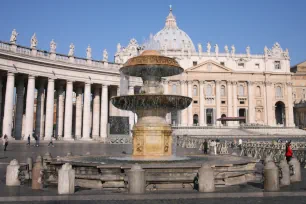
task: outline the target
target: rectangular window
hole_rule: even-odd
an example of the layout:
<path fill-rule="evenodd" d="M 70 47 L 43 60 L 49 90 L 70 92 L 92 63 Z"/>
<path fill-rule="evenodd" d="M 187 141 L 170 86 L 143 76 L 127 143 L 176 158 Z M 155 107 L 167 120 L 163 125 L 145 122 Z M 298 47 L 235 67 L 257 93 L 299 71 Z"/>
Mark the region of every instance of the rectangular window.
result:
<path fill-rule="evenodd" d="M 220 62 L 220 63 L 223 67 L 225 64 L 224 62 Z"/>
<path fill-rule="evenodd" d="M 195 99 L 194 104 L 198 104 L 198 100 L 197 102 Z"/>
<path fill-rule="evenodd" d="M 245 102 L 244 101 L 240 101 L 240 104 L 245 104 Z"/>
<path fill-rule="evenodd" d="M 193 66 L 196 66 L 197 65 L 197 61 L 193 61 Z"/>
<path fill-rule="evenodd" d="M 221 101 L 221 104 L 226 104 L 226 102 L 225 101 Z"/>
<path fill-rule="evenodd" d="M 255 69 L 260 69 L 260 64 L 258 63 L 255 64 Z"/>
<path fill-rule="evenodd" d="M 238 68 L 242 68 L 240 69 L 244 68 L 244 63 L 238 63 Z"/>
<path fill-rule="evenodd" d="M 281 68 L 280 61 L 275 61 L 274 64 L 276 70 L 280 70 Z"/>

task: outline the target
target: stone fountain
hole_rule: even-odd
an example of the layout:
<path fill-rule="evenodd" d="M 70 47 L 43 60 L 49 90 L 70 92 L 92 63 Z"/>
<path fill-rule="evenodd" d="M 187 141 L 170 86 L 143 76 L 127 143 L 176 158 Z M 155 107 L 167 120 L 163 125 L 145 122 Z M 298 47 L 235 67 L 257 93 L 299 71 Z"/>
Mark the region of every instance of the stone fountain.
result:
<path fill-rule="evenodd" d="M 162 77 L 166 77 L 181 74 L 184 70 L 181 68 L 176 60 L 168 57 L 162 56 L 157 51 L 151 50 L 146 50 L 140 55 L 129 59 L 120 70 L 123 74 L 136 77 L 141 77 L 144 85 L 140 90 L 140 94 L 120 96 L 111 98 L 112 104 L 119 109 L 132 111 L 138 115 L 138 121 L 134 126 L 132 131 L 133 137 L 133 158 L 137 159 L 138 158 L 152 159 L 161 158 L 172 156 L 172 131 L 171 126 L 165 121 L 166 114 L 170 112 L 184 109 L 188 107 L 192 101 L 192 98 L 184 96 L 172 95 L 163 95 L 164 93 L 163 87 L 161 84 Z"/>

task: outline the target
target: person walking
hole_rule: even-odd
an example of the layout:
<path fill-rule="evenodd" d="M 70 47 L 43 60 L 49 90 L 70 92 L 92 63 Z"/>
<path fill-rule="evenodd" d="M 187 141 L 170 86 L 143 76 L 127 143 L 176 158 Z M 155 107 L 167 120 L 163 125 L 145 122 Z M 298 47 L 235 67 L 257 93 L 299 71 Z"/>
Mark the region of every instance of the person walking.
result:
<path fill-rule="evenodd" d="M 52 136 L 48 145 L 49 146 L 53 145 L 51 146 L 54 147 L 53 138 Z"/>
<path fill-rule="evenodd" d="M 29 133 L 27 140 L 27 142 L 28 140 L 27 145 L 30 146 L 30 142 L 31 138 Z"/>
<path fill-rule="evenodd" d="M 208 147 L 208 143 L 206 139 L 205 140 L 203 144 L 204 152 L 204 154 L 207 154 Z"/>
<path fill-rule="evenodd" d="M 293 152 L 291 148 L 291 141 L 289 141 L 286 145 L 286 153 L 285 154 L 287 162 L 291 162 L 290 161 L 293 155 Z"/>
<path fill-rule="evenodd" d="M 35 140 L 35 146 L 38 147 L 38 138 L 35 134 L 34 138 Z"/>
<path fill-rule="evenodd" d="M 5 133 L 3 140 L 4 151 L 8 150 L 7 149 L 8 143 L 8 138 L 6 134 Z"/>
<path fill-rule="evenodd" d="M 238 145 L 240 150 L 242 150 L 242 142 L 243 144 L 241 137 L 238 141 Z"/>

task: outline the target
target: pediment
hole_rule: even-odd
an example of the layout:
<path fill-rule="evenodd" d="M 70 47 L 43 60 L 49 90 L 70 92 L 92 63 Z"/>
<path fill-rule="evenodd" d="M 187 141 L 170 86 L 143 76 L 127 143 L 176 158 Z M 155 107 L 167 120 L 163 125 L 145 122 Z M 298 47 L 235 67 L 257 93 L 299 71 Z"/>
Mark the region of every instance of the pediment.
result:
<path fill-rule="evenodd" d="M 231 69 L 220 64 L 212 60 L 208 60 L 204 62 L 189 68 L 184 71 L 187 72 L 208 72 L 212 73 L 216 72 L 218 73 L 222 73 L 227 72 L 225 73 L 232 72 L 232 70 Z"/>

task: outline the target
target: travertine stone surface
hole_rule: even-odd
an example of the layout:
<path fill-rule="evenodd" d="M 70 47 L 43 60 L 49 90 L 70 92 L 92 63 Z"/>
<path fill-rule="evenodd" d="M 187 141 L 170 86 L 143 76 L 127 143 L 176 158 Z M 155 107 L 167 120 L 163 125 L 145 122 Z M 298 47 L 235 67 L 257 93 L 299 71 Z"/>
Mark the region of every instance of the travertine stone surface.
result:
<path fill-rule="evenodd" d="M 71 165 L 69 163 L 65 163 L 59 171 L 58 174 L 58 194 L 73 194 L 75 190 L 75 170 L 73 170 Z"/>
<path fill-rule="evenodd" d="M 279 172 L 278 168 L 273 161 L 269 161 L 265 164 L 264 169 L 264 179 L 265 177 L 264 184 L 264 190 L 267 191 L 279 191 L 280 187 L 279 182 Z"/>
<path fill-rule="evenodd" d="M 17 160 L 15 159 L 10 162 L 11 163 L 7 166 L 6 175 L 6 185 L 9 186 L 19 186 L 20 184 L 19 177 L 18 179 L 19 170 L 20 166 Z"/>
<path fill-rule="evenodd" d="M 145 170 L 142 169 L 140 165 L 136 164 L 131 167 L 131 168 L 128 172 L 128 177 L 129 193 L 134 194 L 141 194 L 145 193 Z"/>
<path fill-rule="evenodd" d="M 198 175 L 199 173 L 199 180 L 198 178 L 199 188 L 199 192 L 214 192 L 215 190 L 214 173 L 214 171 L 209 164 L 204 164 L 199 170 Z"/>

